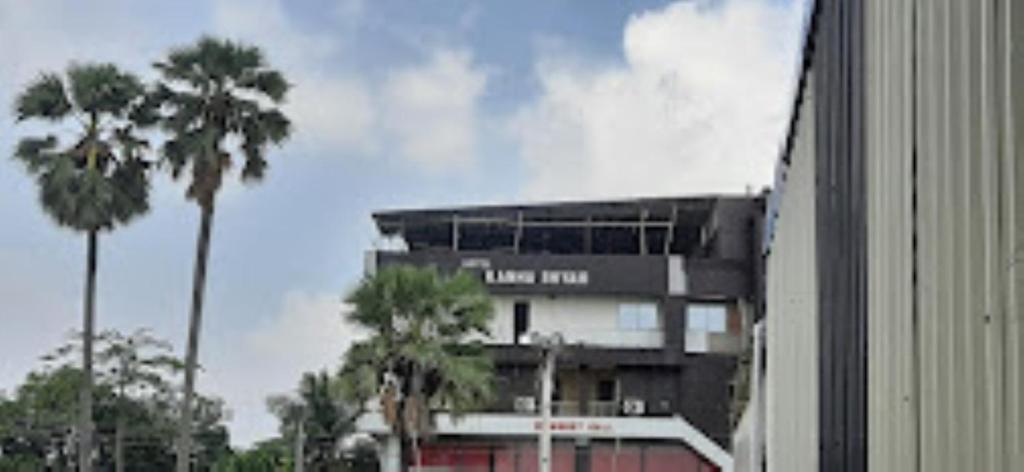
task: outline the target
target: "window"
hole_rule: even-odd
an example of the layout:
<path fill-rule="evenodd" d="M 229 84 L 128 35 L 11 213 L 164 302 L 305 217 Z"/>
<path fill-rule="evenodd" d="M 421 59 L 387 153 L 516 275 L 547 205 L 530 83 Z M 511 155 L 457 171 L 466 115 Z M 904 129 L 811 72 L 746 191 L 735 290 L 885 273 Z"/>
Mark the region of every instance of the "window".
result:
<path fill-rule="evenodd" d="M 529 302 L 525 301 L 516 301 L 514 304 L 514 331 L 513 344 L 519 344 L 522 336 L 528 333 L 529 329 Z"/>
<path fill-rule="evenodd" d="M 687 332 L 712 333 L 727 333 L 727 306 L 723 304 L 699 303 L 693 303 L 688 306 L 687 311 Z"/>
<path fill-rule="evenodd" d="M 635 303 L 633 304 L 621 304 L 619 308 L 619 328 L 622 330 L 656 330 L 659 328 L 657 307 L 655 303 Z"/>
<path fill-rule="evenodd" d="M 609 379 L 603 379 L 598 381 L 597 386 L 597 401 L 602 402 L 611 402 L 616 400 L 616 384 L 615 380 Z"/>

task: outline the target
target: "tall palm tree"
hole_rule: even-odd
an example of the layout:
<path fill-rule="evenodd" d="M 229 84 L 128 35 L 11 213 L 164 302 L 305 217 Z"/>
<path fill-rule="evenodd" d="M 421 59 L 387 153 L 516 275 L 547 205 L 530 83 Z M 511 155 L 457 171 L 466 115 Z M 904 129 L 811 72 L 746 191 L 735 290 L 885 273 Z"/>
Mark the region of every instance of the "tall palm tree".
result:
<path fill-rule="evenodd" d="M 409 464 L 409 451 L 418 465 L 420 439 L 429 431 L 434 411 L 446 410 L 458 419 L 465 412 L 488 405 L 493 395 L 492 384 L 493 364 L 480 339 L 489 334 L 488 324 L 493 316 L 492 302 L 479 280 L 464 272 L 450 277 L 442 276 L 435 269 L 401 266 L 384 268 L 373 276 L 365 279 L 347 299 L 354 307 L 348 318 L 371 333 L 370 339 L 353 344 L 346 355 L 341 375 L 344 392 L 355 405 L 365 405 L 370 398 L 379 398 L 385 419 L 399 438 L 403 448 L 403 468 Z"/>
<path fill-rule="evenodd" d="M 148 210 L 148 181 L 146 175 L 147 164 L 140 156 L 147 142 L 136 135 L 136 127 L 152 123 L 152 117 L 141 104 L 144 88 L 134 75 L 121 71 L 112 64 L 70 65 L 64 77 L 48 72 L 33 82 L 16 98 L 15 111 L 17 121 L 39 120 L 62 125 L 72 122 L 73 128 L 63 127 L 49 135 L 22 138 L 14 155 L 25 164 L 28 172 L 37 179 L 42 207 L 58 224 L 86 234 L 87 246 L 86 278 L 84 300 L 82 365 L 85 378 L 80 390 L 79 447 L 79 470 L 90 471 L 93 445 L 93 349 L 96 279 L 99 233 L 125 223 Z"/>
<path fill-rule="evenodd" d="M 205 283 L 216 197 L 232 161 L 229 145 L 237 140 L 238 146 L 234 153 L 242 156 L 241 178 L 247 182 L 262 179 L 267 166 L 265 155 L 268 145 L 282 143 L 290 134 L 290 121 L 274 106 L 282 103 L 289 86 L 281 73 L 268 67 L 259 48 L 204 36 L 194 45 L 172 51 L 164 61 L 155 64 L 164 79 L 151 97 L 166 114 L 163 119 L 164 128 L 171 134 L 163 148 L 163 157 L 176 179 L 187 171 L 191 175 L 186 197 L 199 205 L 201 219 L 197 241 L 185 366 L 185 386 L 178 434 L 177 471 L 188 472 L 192 448 L 191 423 Z"/>

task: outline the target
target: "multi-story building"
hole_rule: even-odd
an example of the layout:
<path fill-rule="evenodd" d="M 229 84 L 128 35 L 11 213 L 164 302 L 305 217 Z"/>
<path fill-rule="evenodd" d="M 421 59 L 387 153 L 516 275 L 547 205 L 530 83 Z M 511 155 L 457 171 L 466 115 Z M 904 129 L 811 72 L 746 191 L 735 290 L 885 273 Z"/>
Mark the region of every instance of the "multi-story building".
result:
<path fill-rule="evenodd" d="M 456 208 L 380 212 L 373 215 L 380 233 L 402 249 L 370 252 L 366 270 L 397 264 L 436 267 L 443 272 L 464 270 L 479 274 L 494 299 L 495 313 L 488 343 L 495 362 L 499 396 L 490 409 L 453 422 L 440 415 L 436 433 L 422 455 L 427 466 L 510 471 L 536 469 L 539 351 L 525 335 L 559 333 L 564 340 L 554 377 L 554 467 L 555 471 L 729 470 L 731 462 L 729 455 L 731 382 L 750 327 L 760 307 L 761 270 L 757 253 L 763 213 L 762 198 L 730 196 Z M 370 432 L 387 433 L 382 423 L 371 416 L 362 423 Z"/>

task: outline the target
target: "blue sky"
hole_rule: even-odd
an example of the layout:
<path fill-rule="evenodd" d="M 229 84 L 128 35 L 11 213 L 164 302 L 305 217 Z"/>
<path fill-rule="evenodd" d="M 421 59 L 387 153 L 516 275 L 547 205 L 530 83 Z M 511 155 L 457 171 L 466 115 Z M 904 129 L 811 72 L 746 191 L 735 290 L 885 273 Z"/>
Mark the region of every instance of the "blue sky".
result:
<path fill-rule="evenodd" d="M 259 45 L 295 85 L 285 108 L 297 126 L 293 140 L 271 153 L 269 176 L 258 186 L 230 183 L 222 193 L 215 226 L 201 355 L 200 389 L 224 397 L 232 409 L 233 442 L 244 445 L 273 433 L 276 423 L 263 409 L 265 396 L 291 390 L 302 371 L 333 366 L 357 331 L 340 323 L 341 297 L 359 279 L 364 251 L 377 244 L 369 213 L 374 209 L 539 200 L 745 191 L 767 185 L 789 109 L 802 18 L 801 0 L 735 0 L 676 3 L 656 0 L 488 2 L 467 0 L 437 2 L 225 0 L 165 2 L 0 0 L 0 43 L 6 59 L 0 64 L 0 104 L 8 111 L 14 92 L 41 71 L 63 69 L 69 61 L 110 60 L 151 79 L 150 62 L 207 32 Z M 0 159 L 0 319 L 0 389 L 11 389 L 64 334 L 80 325 L 84 238 L 55 226 L 38 208 L 35 185 L 13 159 Z M 184 337 L 198 211 L 184 200 L 182 186 L 162 176 L 154 181 L 152 213 L 101 240 L 98 305 L 99 328 L 151 328 L 180 347 Z M 18 138 L 33 130 L 0 113 L 0 150 L 9 154 Z"/>

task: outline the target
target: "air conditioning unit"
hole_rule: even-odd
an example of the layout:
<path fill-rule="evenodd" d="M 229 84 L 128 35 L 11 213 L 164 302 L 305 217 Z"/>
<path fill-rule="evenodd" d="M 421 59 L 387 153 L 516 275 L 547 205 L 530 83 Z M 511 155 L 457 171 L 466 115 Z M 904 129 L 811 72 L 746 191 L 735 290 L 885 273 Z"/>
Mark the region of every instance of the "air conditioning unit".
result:
<path fill-rule="evenodd" d="M 536 410 L 536 401 L 535 397 L 531 396 L 517 396 L 514 400 L 514 408 L 515 412 L 522 413 L 534 413 Z"/>
<path fill-rule="evenodd" d="M 623 413 L 628 416 L 641 416 L 645 414 L 645 403 L 642 399 L 636 398 L 628 398 L 623 400 Z"/>

